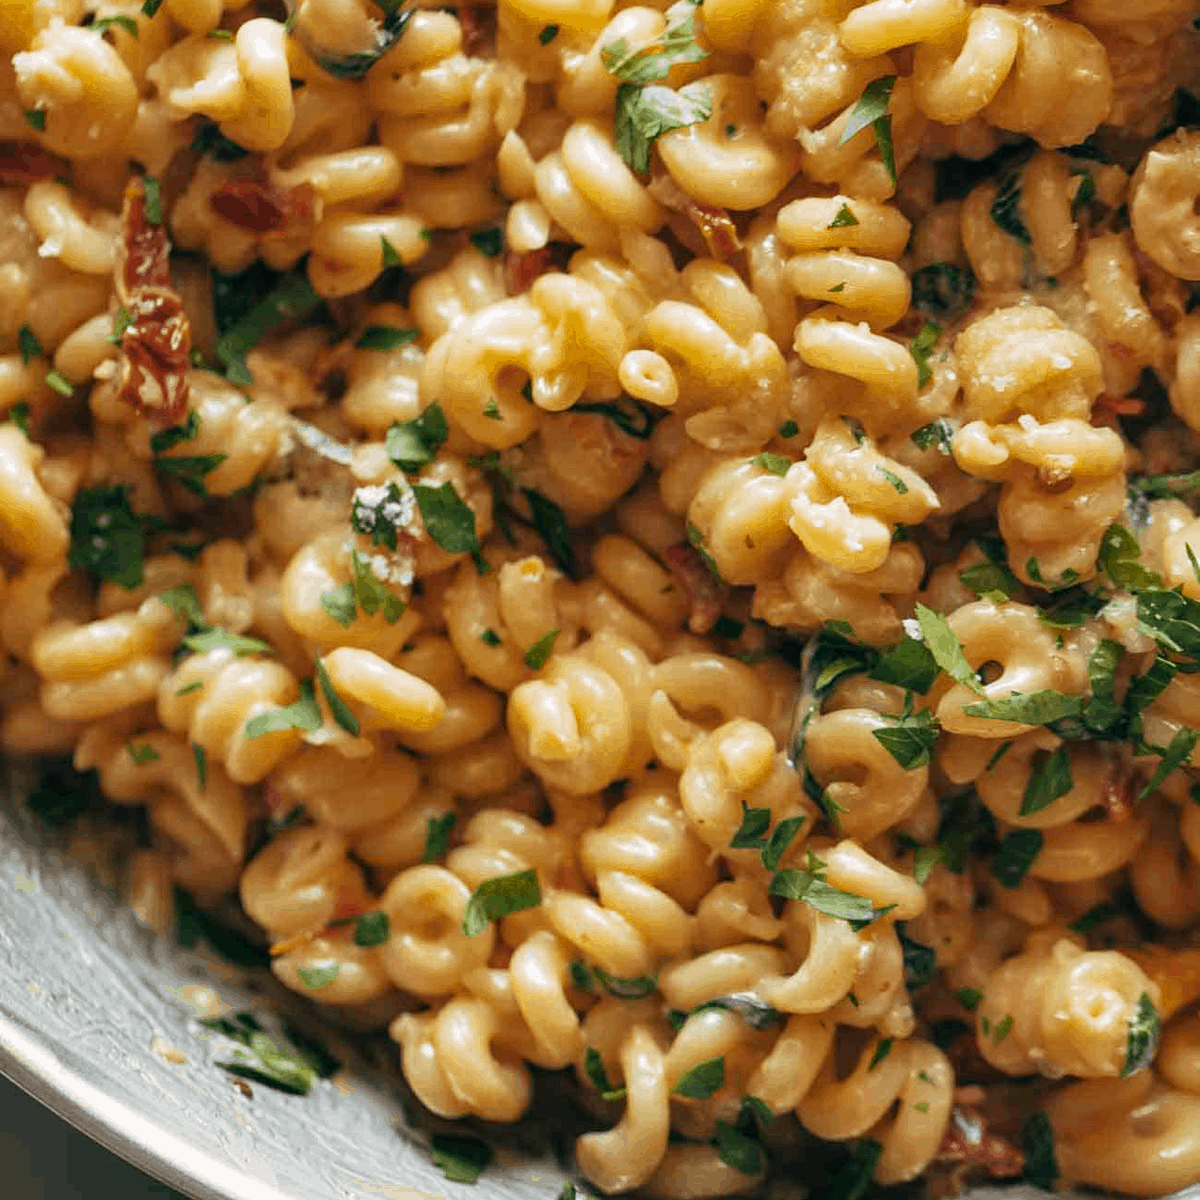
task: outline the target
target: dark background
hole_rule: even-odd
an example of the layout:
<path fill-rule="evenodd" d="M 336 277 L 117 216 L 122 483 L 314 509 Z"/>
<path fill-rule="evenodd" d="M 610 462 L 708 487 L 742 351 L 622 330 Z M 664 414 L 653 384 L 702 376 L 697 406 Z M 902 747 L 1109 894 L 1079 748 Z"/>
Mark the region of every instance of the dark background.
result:
<path fill-rule="evenodd" d="M 0 1159 L 5 1200 L 187 1200 L 181 1194 L 149 1178 L 75 1130 L 0 1075 Z"/>

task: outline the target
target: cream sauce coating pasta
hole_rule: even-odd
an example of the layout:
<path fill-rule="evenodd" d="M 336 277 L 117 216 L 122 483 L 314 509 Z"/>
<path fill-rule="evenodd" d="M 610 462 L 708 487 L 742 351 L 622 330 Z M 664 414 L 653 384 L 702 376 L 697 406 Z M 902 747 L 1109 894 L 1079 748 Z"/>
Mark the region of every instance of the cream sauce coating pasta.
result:
<path fill-rule="evenodd" d="M 1200 1183 L 1200 517 L 1200 104 L 1197 0 L 483 0 L 295 0 L 2 0 L 0 31 L 0 751 L 70 758 L 113 805 L 145 807 L 144 835 L 126 868 L 126 901 L 149 926 L 169 929 L 176 887 L 207 908 L 238 903 L 269 947 L 275 976 L 337 1020 L 388 1031 L 409 1088 L 439 1118 L 521 1122 L 550 1070 L 578 1102 L 577 1172 L 599 1193 L 711 1200 L 791 1182 L 837 1199 L 920 1179 L 938 1196 L 995 1178 L 1152 1196 Z"/>

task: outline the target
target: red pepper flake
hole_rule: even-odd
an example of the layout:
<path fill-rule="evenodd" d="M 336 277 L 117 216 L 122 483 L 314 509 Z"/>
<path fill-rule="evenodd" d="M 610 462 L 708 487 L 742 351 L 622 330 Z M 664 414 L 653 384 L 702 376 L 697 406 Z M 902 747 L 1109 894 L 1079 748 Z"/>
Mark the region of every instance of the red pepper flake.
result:
<path fill-rule="evenodd" d="M 133 177 L 126 186 L 122 215 L 122 237 L 118 245 L 114 275 L 116 297 L 129 318 L 121 335 L 118 397 L 166 424 L 176 423 L 186 410 L 188 394 L 187 374 L 191 344 L 190 327 L 179 293 L 171 286 L 169 267 L 170 244 L 164 225 L 151 223 L 147 218 L 145 185 L 140 177 Z"/>
<path fill-rule="evenodd" d="M 688 624 L 689 631 L 698 634 L 707 634 L 717 622 L 723 610 L 726 589 L 715 577 L 695 547 L 685 542 L 666 548 L 662 556 L 672 574 L 680 581 L 691 602 L 691 608 Z"/>
<path fill-rule="evenodd" d="M 70 165 L 67 160 L 47 150 L 36 142 L 0 140 L 0 184 L 28 184 L 39 180 L 69 175 Z"/>
<path fill-rule="evenodd" d="M 279 189 L 266 178 L 236 177 L 223 182 L 209 197 L 210 208 L 221 218 L 247 231 L 264 236 L 292 235 L 312 226 L 316 218 L 317 194 L 311 185 L 301 184 L 289 189 Z"/>
<path fill-rule="evenodd" d="M 494 16 L 494 9 L 474 3 L 463 3 L 458 6 L 458 17 L 462 33 L 464 53 L 471 55 L 489 41 L 491 34 L 489 15 Z"/>

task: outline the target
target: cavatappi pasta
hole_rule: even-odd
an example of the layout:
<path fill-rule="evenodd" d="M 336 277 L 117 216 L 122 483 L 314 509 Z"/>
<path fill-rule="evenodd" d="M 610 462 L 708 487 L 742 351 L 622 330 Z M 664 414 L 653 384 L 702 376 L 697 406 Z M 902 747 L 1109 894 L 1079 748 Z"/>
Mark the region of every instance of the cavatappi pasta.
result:
<path fill-rule="evenodd" d="M 833 1200 L 924 1178 L 939 1196 L 989 1177 L 1155 1196 L 1200 1183 L 1200 474 L 1200 104 L 1197 0 L 495 0 L 451 6 L 396 0 L 0 0 L 0 749 L 71 758 L 111 802 L 147 810 L 125 892 L 145 922 L 168 926 L 174 904 L 239 905 L 263 933 L 279 980 L 348 1022 L 389 1031 L 410 1090 L 436 1117 L 520 1122 L 535 1098 L 535 1069 L 567 1073 L 590 1126 L 574 1144 L 579 1175 L 598 1192 L 700 1200 L 761 1190 L 779 1175 Z"/>

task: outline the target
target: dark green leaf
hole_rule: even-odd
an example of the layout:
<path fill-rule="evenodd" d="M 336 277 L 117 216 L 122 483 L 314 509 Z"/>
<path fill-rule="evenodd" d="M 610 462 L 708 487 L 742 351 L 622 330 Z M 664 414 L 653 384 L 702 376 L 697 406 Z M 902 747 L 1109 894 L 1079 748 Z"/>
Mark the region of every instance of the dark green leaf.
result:
<path fill-rule="evenodd" d="M 764 1154 L 760 1143 L 722 1120 L 717 1120 L 713 1142 L 723 1163 L 746 1175 L 756 1175 L 764 1168 Z"/>
<path fill-rule="evenodd" d="M 844 201 L 827 228 L 832 229 L 855 226 L 860 224 L 858 219 Z"/>
<path fill-rule="evenodd" d="M 387 914 L 381 911 L 372 911 L 361 915 L 355 920 L 354 941 L 357 946 L 368 948 L 384 944 L 390 936 L 390 923 Z"/>
<path fill-rule="evenodd" d="M 914 852 L 913 869 L 913 877 L 918 884 L 924 885 L 927 881 L 935 866 L 944 860 L 945 854 L 943 848 L 939 846 L 921 846 Z"/>
<path fill-rule="evenodd" d="M 502 643 L 501 638 L 490 628 L 486 628 L 480 635 L 480 640 L 486 645 L 493 648 L 500 646 Z"/>
<path fill-rule="evenodd" d="M 1019 173 L 1013 172 L 1004 182 L 999 189 L 990 211 L 993 222 L 1006 233 L 1026 246 L 1031 245 L 1031 236 L 1022 218 L 1020 211 L 1021 189 Z"/>
<path fill-rule="evenodd" d="M 207 756 L 206 751 L 203 746 L 193 745 L 192 749 L 196 767 L 198 784 L 201 792 L 206 789 L 207 775 Z"/>
<path fill-rule="evenodd" d="M 884 716 L 890 723 L 888 727 L 872 729 L 872 734 L 889 752 L 899 765 L 906 770 L 928 765 L 931 760 L 931 751 L 936 742 L 939 730 L 930 710 L 924 709 L 907 715 Z"/>
<path fill-rule="evenodd" d="M 699 1100 L 708 1099 L 725 1084 L 725 1063 L 723 1057 L 716 1057 L 696 1065 L 682 1074 L 672 1089 L 672 1094 L 689 1099 Z"/>
<path fill-rule="evenodd" d="M 590 1046 L 585 1053 L 585 1073 L 603 1100 L 611 1102 L 624 1099 L 627 1093 L 627 1089 L 623 1087 L 614 1087 L 607 1077 L 599 1051 Z"/>
<path fill-rule="evenodd" d="M 981 1002 L 984 994 L 979 989 L 969 988 L 961 988 L 955 994 L 960 1004 L 968 1011 L 975 1011 Z"/>
<path fill-rule="evenodd" d="M 1087 934 L 1116 918 L 1122 915 L 1124 911 L 1121 905 L 1113 902 L 1103 902 L 1094 906 L 1069 926 L 1071 931 L 1081 934 Z"/>
<path fill-rule="evenodd" d="M 67 561 L 72 568 L 84 570 L 95 577 L 113 582 L 128 590 L 142 584 L 145 537 L 143 524 L 130 507 L 127 488 L 120 486 L 85 488 L 76 494 L 72 507 L 70 530 L 72 540 Z"/>
<path fill-rule="evenodd" d="M 313 732 L 323 725 L 322 715 L 315 697 L 312 681 L 305 679 L 299 683 L 300 698 L 290 705 L 253 716 L 245 725 L 244 738 L 251 739 L 273 732 L 295 729 L 305 732 Z"/>
<path fill-rule="evenodd" d="M 731 849 L 762 849 L 766 844 L 766 837 L 771 821 L 771 810 L 767 808 L 748 808 L 743 800 L 742 805 L 743 815 L 741 824 L 730 843 Z"/>
<path fill-rule="evenodd" d="M 1048 1192 L 1055 1192 L 1059 1171 L 1055 1153 L 1053 1129 L 1045 1112 L 1035 1112 L 1023 1123 L 1020 1139 L 1025 1161 L 1022 1177 L 1023 1181 Z"/>
<path fill-rule="evenodd" d="M 137 766 L 144 765 L 161 759 L 161 754 L 154 747 L 147 744 L 136 746 L 132 743 L 126 743 L 126 750 Z"/>
<path fill-rule="evenodd" d="M 939 453 L 948 456 L 952 453 L 951 440 L 955 431 L 953 426 L 947 421 L 943 419 L 938 419 L 916 430 L 909 436 L 918 448 L 924 450 L 935 448 Z"/>
<path fill-rule="evenodd" d="M 202 498 L 207 497 L 207 491 L 203 481 L 204 477 L 221 465 L 228 458 L 226 453 L 214 453 L 209 455 L 193 456 L 156 456 L 153 461 L 156 470 L 175 479 L 180 485 L 193 494 Z"/>
<path fill-rule="evenodd" d="M 545 665 L 551 653 L 555 640 L 561 631 L 558 627 L 549 631 L 537 640 L 524 654 L 524 662 L 531 670 L 541 670 Z"/>
<path fill-rule="evenodd" d="M 145 199 L 145 213 L 147 221 L 153 225 L 161 225 L 163 221 L 163 207 L 161 189 L 158 180 L 152 175 L 146 174 L 142 176 Z"/>
<path fill-rule="evenodd" d="M 917 367 L 918 373 L 918 387 L 924 387 L 933 376 L 929 363 L 929 353 L 936 344 L 941 332 L 941 326 L 930 320 L 926 320 L 909 346 L 910 354 Z"/>
<path fill-rule="evenodd" d="M 614 144 L 621 156 L 637 174 L 645 175 L 649 171 L 650 147 L 659 136 L 672 130 L 693 125 L 706 120 L 712 115 L 712 95 L 706 83 L 689 83 L 677 90 L 662 86 L 639 86 L 623 82 L 617 91 L 614 127 Z"/>
<path fill-rule="evenodd" d="M 1162 588 L 1162 577 L 1140 565 L 1141 547 L 1133 533 L 1122 525 L 1112 524 L 1106 531 L 1101 541 L 1098 554 L 1098 566 L 1105 571 L 1116 586 L 1132 591 L 1138 591 L 1149 588 Z"/>
<path fill-rule="evenodd" d="M 978 597 L 1001 592 L 1007 599 L 1012 599 L 1018 592 L 1021 586 L 1016 577 L 1007 566 L 989 561 L 978 563 L 959 573 L 960 581 Z"/>
<path fill-rule="evenodd" d="M 27 365 L 35 357 L 40 356 L 43 352 L 43 348 L 39 340 L 28 325 L 22 325 L 18 331 L 18 345 L 23 364 Z"/>
<path fill-rule="evenodd" d="M 693 4 L 672 6 L 664 32 L 654 41 L 631 49 L 622 38 L 601 47 L 600 56 L 605 69 L 625 84 L 642 85 L 657 83 L 665 79 L 674 65 L 703 61 L 711 53 L 697 43 L 695 27 L 695 9 L 699 2 L 695 0 Z"/>
<path fill-rule="evenodd" d="M 36 785 L 24 802 L 27 809 L 44 824 L 54 827 L 68 825 L 90 807 L 99 806 L 105 802 L 96 771 L 78 772 L 68 760 L 53 760 L 41 768 Z"/>
<path fill-rule="evenodd" d="M 1160 1018 L 1154 1003 L 1144 991 L 1139 997 L 1128 1031 L 1125 1061 L 1121 1073 L 1123 1078 L 1149 1066 L 1157 1053 L 1161 1030 Z"/>
<path fill-rule="evenodd" d="M 404 0 L 384 0 L 379 6 L 385 11 L 385 18 L 375 37 L 376 44 L 370 50 L 358 53 L 318 55 L 315 60 L 328 73 L 339 79 L 360 79 L 386 54 L 395 46 L 406 30 L 413 14 L 413 9 L 405 7 Z M 385 259 L 385 266 L 393 265 Z"/>
<path fill-rule="evenodd" d="M 868 125 L 872 127 L 883 164 L 893 184 L 897 183 L 897 176 L 892 139 L 891 117 L 888 111 L 896 76 L 892 75 L 877 79 L 867 86 L 851 113 L 838 144 L 843 145 Z"/>
<path fill-rule="evenodd" d="M 907 494 L 909 490 L 907 484 L 897 474 L 878 464 L 877 469 L 891 485 L 896 492 L 901 495 Z"/>
<path fill-rule="evenodd" d="M 689 521 L 686 525 L 686 534 L 689 544 L 696 550 L 705 566 L 718 582 L 724 584 L 716 563 L 706 546 L 704 536 L 697 526 Z"/>
<path fill-rule="evenodd" d="M 200 426 L 199 412 L 191 409 L 185 422 L 179 425 L 171 426 L 152 434 L 149 440 L 150 449 L 155 456 L 160 455 L 184 441 L 193 440 L 198 437 Z"/>
<path fill-rule="evenodd" d="M 238 931 L 226 925 L 197 905 L 189 893 L 176 886 L 174 892 L 177 940 L 182 947 L 193 947 L 202 937 L 223 959 L 236 966 L 250 968 L 269 967 L 271 960 L 269 952 L 264 946 L 251 943 Z"/>
<path fill-rule="evenodd" d="M 375 351 L 388 352 L 416 341 L 421 331 L 415 328 L 402 328 L 390 326 L 373 325 L 367 327 L 355 342 L 355 348 Z"/>
<path fill-rule="evenodd" d="M 356 619 L 357 607 L 354 585 L 349 582 L 322 593 L 320 599 L 321 606 L 327 615 L 344 627 L 349 627 Z"/>
<path fill-rule="evenodd" d="M 928 265 L 914 272 L 911 278 L 913 307 L 944 319 L 953 320 L 962 315 L 969 309 L 973 300 L 976 284 L 975 278 L 969 267 L 961 267 L 951 263 L 942 262 Z"/>
<path fill-rule="evenodd" d="M 393 245 L 386 236 L 380 235 L 382 265 L 385 269 L 402 266 L 403 260 Z"/>
<path fill-rule="evenodd" d="M 542 898 L 536 870 L 531 869 L 485 880 L 472 894 L 464 912 L 461 930 L 470 938 L 481 932 L 489 923 L 516 912 L 539 906 Z"/>
<path fill-rule="evenodd" d="M 547 45 L 555 39 L 559 32 L 559 26 L 556 24 L 548 24 L 539 32 L 539 43 L 544 46 Z"/>
<path fill-rule="evenodd" d="M 350 521 L 351 527 L 355 532 L 370 536 L 372 545 L 383 545 L 392 550 L 398 547 L 398 530 L 407 523 L 411 515 L 411 506 L 406 495 L 395 481 L 383 485 L 356 488 L 352 498 Z"/>
<path fill-rule="evenodd" d="M 783 819 L 777 824 L 761 850 L 761 857 L 765 867 L 770 871 L 776 871 L 781 860 L 807 819 L 803 814 Z"/>
<path fill-rule="evenodd" d="M 964 706 L 963 712 L 968 716 L 1033 725 L 1048 725 L 1061 719 L 1080 715 L 1084 706 L 1082 698 L 1048 689 L 1028 694 L 1015 693 L 1009 696 L 993 700 L 984 700 Z"/>
<path fill-rule="evenodd" d="M 500 228 L 495 227 L 470 234 L 470 242 L 480 253 L 490 258 L 497 258 L 503 252 L 503 233 Z"/>
<path fill-rule="evenodd" d="M 865 1138 L 857 1143 L 849 1159 L 837 1173 L 824 1193 L 823 1200 L 863 1200 L 870 1188 L 872 1177 L 882 1151 L 881 1143 Z"/>
<path fill-rule="evenodd" d="M 939 669 L 936 661 L 925 644 L 910 637 L 906 637 L 883 653 L 868 672 L 871 678 L 882 682 L 891 683 L 908 691 L 925 694 L 936 680 Z"/>
<path fill-rule="evenodd" d="M 577 578 L 578 565 L 567 521 L 562 509 L 553 501 L 533 489 L 522 489 L 522 493 L 528 502 L 534 526 L 557 565 L 571 578 Z"/>
<path fill-rule="evenodd" d="M 445 1178 L 453 1182 L 474 1183 L 491 1162 L 494 1153 L 487 1144 L 476 1138 L 464 1135 L 434 1134 L 431 1138 L 432 1163 L 442 1171 Z"/>
<path fill-rule="evenodd" d="M 656 981 L 652 976 L 620 977 L 611 975 L 598 967 L 593 967 L 592 972 L 598 982 L 612 995 L 622 999 L 640 999 L 652 994 L 656 989 Z"/>
<path fill-rule="evenodd" d="M 239 160 L 247 156 L 249 151 L 224 135 L 215 122 L 205 121 L 200 126 L 191 144 L 192 150 L 198 154 L 208 156 L 219 162 L 230 162 Z"/>
<path fill-rule="evenodd" d="M 1200 603 L 1176 591 L 1154 590 L 1139 593 L 1137 597 L 1137 624 L 1140 631 L 1153 638 L 1165 649 L 1195 661 L 1200 661 Z"/>
<path fill-rule="evenodd" d="M 897 924 L 896 931 L 902 950 L 905 984 L 911 990 L 924 986 L 931 982 L 936 971 L 936 955 L 934 949 L 908 938 L 900 924 Z"/>
<path fill-rule="evenodd" d="M 793 420 L 784 421 L 779 427 L 778 434 L 782 439 L 789 439 L 796 436 L 799 431 L 798 423 Z"/>
<path fill-rule="evenodd" d="M 45 110 L 24 110 L 24 117 L 27 124 L 33 129 L 39 132 L 45 132 L 46 114 Z"/>
<path fill-rule="evenodd" d="M 1042 811 L 1071 790 L 1073 786 L 1070 756 L 1065 744 L 1056 750 L 1042 763 L 1034 767 L 1030 774 L 1019 811 L 1020 816 L 1029 816 Z"/>
<path fill-rule="evenodd" d="M 1193 728 L 1183 727 L 1176 732 L 1168 746 L 1161 753 L 1161 761 L 1154 774 L 1136 798 L 1139 803 L 1153 794 L 1172 773 L 1188 761 L 1200 737 L 1200 732 Z"/>
<path fill-rule="evenodd" d="M 771 882 L 769 890 L 771 894 L 794 900 L 801 900 L 824 914 L 850 921 L 872 921 L 875 916 L 875 909 L 870 900 L 842 890 L 816 877 L 808 870 L 788 869 L 776 873 Z"/>
<path fill-rule="evenodd" d="M 748 991 L 728 994 L 702 1003 L 684 1017 L 690 1016 L 706 1010 L 717 1009 L 731 1012 L 741 1017 L 752 1028 L 760 1031 L 778 1027 L 786 1023 L 787 1015 L 762 1001 L 756 992 Z"/>
<path fill-rule="evenodd" d="M 868 1073 L 872 1071 L 889 1056 L 893 1047 L 893 1038 L 882 1038 L 877 1044 L 868 1067 Z"/>
<path fill-rule="evenodd" d="M 446 852 L 457 817 L 455 812 L 447 812 L 440 816 L 427 818 L 427 830 L 422 862 L 433 863 Z"/>
<path fill-rule="evenodd" d="M 1012 830 L 1007 834 L 991 864 L 991 873 L 1004 887 L 1013 888 L 1018 886 L 1041 850 L 1044 840 L 1043 834 L 1038 830 Z"/>
<path fill-rule="evenodd" d="M 94 21 L 90 27 L 93 31 L 102 34 L 115 25 L 121 28 L 132 37 L 138 37 L 138 25 L 134 17 L 122 14 L 101 18 Z"/>
<path fill-rule="evenodd" d="M 915 608 L 915 614 L 923 639 L 939 668 L 957 682 L 980 695 L 983 690 L 965 655 L 961 644 L 944 616 L 918 602 Z"/>
<path fill-rule="evenodd" d="M 360 726 L 357 718 L 335 690 L 321 659 L 317 657 L 315 661 L 315 675 L 335 722 L 344 730 L 355 737 L 359 736 Z"/>
<path fill-rule="evenodd" d="M 248 384 L 251 377 L 244 361 L 247 353 L 268 333 L 288 321 L 301 319 L 321 303 L 305 274 L 293 272 L 280 277 L 274 288 L 260 300 L 234 325 L 222 334 L 216 345 L 217 356 L 226 368 L 226 376 L 235 383 Z"/>

